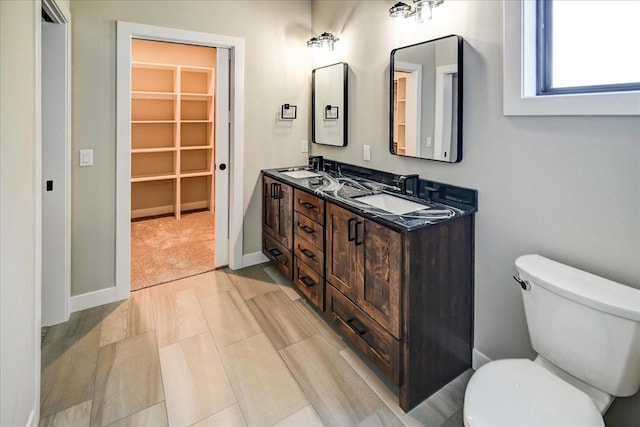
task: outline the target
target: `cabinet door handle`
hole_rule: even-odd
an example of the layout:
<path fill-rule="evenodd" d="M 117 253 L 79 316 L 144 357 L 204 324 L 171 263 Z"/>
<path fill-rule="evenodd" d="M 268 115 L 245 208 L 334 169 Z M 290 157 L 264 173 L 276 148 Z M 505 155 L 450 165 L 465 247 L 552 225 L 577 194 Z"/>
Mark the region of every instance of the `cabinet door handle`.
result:
<path fill-rule="evenodd" d="M 308 226 L 304 225 L 299 222 L 298 223 L 298 227 L 301 229 L 305 232 L 309 234 L 314 234 L 315 232 L 316 231 L 312 228 Z"/>
<path fill-rule="evenodd" d="M 304 277 L 300 277 L 299 280 L 305 287 L 310 288 L 316 285 L 316 283 L 311 280 L 308 276 L 302 276 Z"/>
<path fill-rule="evenodd" d="M 274 194 L 273 198 L 278 200 L 281 199 L 282 192 L 281 191 L 281 184 L 277 183 L 274 183 Z"/>
<path fill-rule="evenodd" d="M 273 199 L 275 199 L 275 183 L 271 183 L 270 186 L 270 197 Z"/>
<path fill-rule="evenodd" d="M 268 249 L 268 252 L 272 255 L 277 258 L 278 257 L 282 255 L 282 252 L 276 248 L 271 248 L 273 249 Z"/>
<path fill-rule="evenodd" d="M 356 218 L 352 218 L 348 220 L 348 241 L 350 242 L 355 240 L 355 239 L 352 234 L 352 226 L 354 222 L 355 220 L 356 222 Z"/>
<path fill-rule="evenodd" d="M 308 258 L 311 259 L 315 258 L 315 256 L 312 252 L 305 248 L 300 248 L 302 247 L 298 246 L 300 250 L 300 252 Z"/>
<path fill-rule="evenodd" d="M 301 205 L 307 209 L 311 210 L 316 208 L 316 206 L 308 202 L 304 201 L 300 199 L 299 202 L 300 206 Z"/>
<path fill-rule="evenodd" d="M 352 318 L 348 320 L 347 319 L 346 324 L 359 336 L 361 336 L 367 333 L 368 331 L 356 318 Z"/>
<path fill-rule="evenodd" d="M 356 221 L 355 226 L 355 245 L 358 246 L 363 244 L 363 240 L 360 240 L 360 239 L 359 232 L 358 233 L 359 228 L 358 226 L 363 224 L 363 222 L 361 221 Z"/>

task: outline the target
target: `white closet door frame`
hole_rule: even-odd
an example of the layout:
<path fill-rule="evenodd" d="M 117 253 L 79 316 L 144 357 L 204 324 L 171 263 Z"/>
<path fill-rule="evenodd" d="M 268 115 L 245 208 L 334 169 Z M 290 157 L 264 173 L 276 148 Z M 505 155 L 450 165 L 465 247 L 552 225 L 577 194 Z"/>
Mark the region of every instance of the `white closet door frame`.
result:
<path fill-rule="evenodd" d="M 435 102 L 434 129 L 434 148 L 433 159 L 438 160 L 449 161 L 451 158 L 451 138 L 453 122 L 453 75 L 458 73 L 458 64 L 451 64 L 436 67 Z"/>
<path fill-rule="evenodd" d="M 244 39 L 242 38 L 117 21 L 117 110 L 116 119 L 117 123 L 116 176 L 116 280 L 114 301 L 128 298 L 130 291 L 130 263 L 131 259 L 130 242 L 130 175 L 131 171 L 130 148 L 130 114 L 131 110 L 130 89 L 131 39 L 136 38 L 228 49 L 230 58 L 229 67 L 233 85 L 227 88 L 232 107 L 227 114 L 216 115 L 216 154 L 223 137 L 218 135 L 218 130 L 225 127 L 229 136 L 227 139 L 229 160 L 227 164 L 226 174 L 229 184 L 225 190 L 219 189 L 216 183 L 216 202 L 218 193 L 223 191 L 228 194 L 229 208 L 226 217 L 215 212 L 216 243 L 218 239 L 218 219 L 228 219 L 227 245 L 228 264 L 231 269 L 243 268 L 243 165 L 244 143 Z M 220 120 L 225 116 L 229 119 L 224 123 Z M 216 182 L 220 177 L 216 172 Z"/>

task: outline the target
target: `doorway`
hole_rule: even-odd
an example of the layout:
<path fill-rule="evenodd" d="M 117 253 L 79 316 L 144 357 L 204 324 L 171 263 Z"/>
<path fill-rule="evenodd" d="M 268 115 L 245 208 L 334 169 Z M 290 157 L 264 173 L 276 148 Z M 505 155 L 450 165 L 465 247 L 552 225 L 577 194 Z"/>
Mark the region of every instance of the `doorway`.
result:
<path fill-rule="evenodd" d="M 117 21 L 117 116 L 116 187 L 116 288 L 107 290 L 99 297 L 113 301 L 128 298 L 131 287 L 131 227 L 132 195 L 131 180 L 133 169 L 131 148 L 133 103 L 131 92 L 132 75 L 131 70 L 132 63 L 131 48 L 133 39 L 139 39 L 216 48 L 215 86 L 214 121 L 212 132 L 215 136 L 215 149 L 211 148 L 213 168 L 211 183 L 213 194 L 215 242 L 214 268 L 228 265 L 233 269 L 241 268 L 243 264 L 242 253 L 243 183 L 244 125 L 244 39 L 240 38 Z"/>
<path fill-rule="evenodd" d="M 214 270 L 214 256 L 215 178 L 213 168 L 217 143 L 215 129 L 217 48 L 200 46 L 134 38 L 131 44 L 131 291 Z"/>

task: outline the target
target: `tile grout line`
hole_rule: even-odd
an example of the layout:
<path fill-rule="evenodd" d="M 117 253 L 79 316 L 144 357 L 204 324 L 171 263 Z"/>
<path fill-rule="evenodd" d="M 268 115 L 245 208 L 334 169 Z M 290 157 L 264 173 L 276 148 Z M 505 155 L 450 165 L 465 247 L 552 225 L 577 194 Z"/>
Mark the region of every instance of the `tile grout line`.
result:
<path fill-rule="evenodd" d="M 223 360 L 220 352 L 221 350 L 218 343 L 215 338 L 208 321 L 205 315 L 205 321 L 209 335 L 210 335 L 219 358 L 226 377 L 228 381 L 234 396 L 235 403 L 210 415 L 193 424 L 195 424 L 208 418 L 220 412 L 229 408 L 234 405 L 238 405 L 238 407 L 246 424 L 246 419 L 247 419 L 241 406 L 239 402 L 237 394 L 234 388 L 228 372 Z M 204 308 L 201 301 L 203 299 L 196 295 L 197 300 L 204 317 Z M 234 290 L 238 291 L 234 282 L 228 277 L 229 282 Z M 223 292 L 219 292 L 219 294 L 225 293 L 229 294 L 229 290 Z M 220 270 L 223 274 L 228 275 L 224 270 Z"/>
<path fill-rule="evenodd" d="M 319 418 L 326 427 L 327 424 L 314 404 L 314 402 L 301 385 L 291 368 L 282 355 L 285 349 L 290 347 L 302 341 L 312 337 L 304 337 L 303 339 L 284 347 L 280 350 L 274 349 L 284 364 L 286 368 L 298 386 Z M 313 325 L 317 332 L 311 336 L 315 336 L 320 334 L 322 339 L 326 340 L 320 333 L 320 331 L 311 320 L 298 306 L 294 301 L 290 300 L 286 293 L 285 296 L 302 315 Z M 279 285 L 274 282 L 272 277 L 267 273 L 264 266 L 262 268 L 273 283 Z M 273 424 L 274 425 L 285 420 L 288 416 Z M 267 334 L 267 338 L 273 347 L 273 343 Z M 277 291 L 283 292 L 281 288 Z M 326 343 L 333 348 L 330 343 Z"/>
<path fill-rule="evenodd" d="M 158 363 L 160 370 L 160 381 L 162 386 L 162 390 L 164 406 L 164 410 L 167 422 L 167 425 L 169 425 L 168 409 L 167 409 L 165 388 L 163 375 L 162 374 L 162 365 L 159 352 L 160 348 L 158 341 L 158 337 L 157 326 L 158 324 L 156 316 L 156 311 L 154 305 L 154 299 L 153 292 L 148 291 L 151 307 L 151 314 L 153 318 L 154 326 L 153 332 L 155 336 L 156 342 L 156 350 L 158 359 Z"/>
<path fill-rule="evenodd" d="M 93 385 L 91 395 L 92 399 L 91 400 L 91 410 L 89 414 L 89 427 L 92 425 L 92 420 L 93 416 L 94 405 L 96 401 L 95 398 L 96 387 L 98 367 L 98 363 L 101 349 L 100 342 L 102 334 L 102 324 L 104 320 L 104 304 L 101 308 L 100 324 L 99 327 L 100 331 L 98 335 L 98 348 L 96 352 L 96 356 L 95 365 L 93 376 Z"/>
<path fill-rule="evenodd" d="M 326 425 L 325 421 L 320 415 L 317 408 L 314 405 L 313 401 L 304 389 L 291 369 L 289 365 L 283 357 L 282 352 L 287 348 L 309 337 L 306 337 L 296 342 L 284 347 L 280 350 L 276 349 L 274 344 L 269 336 L 263 331 L 269 342 L 288 371 L 300 390 L 325 426 Z M 279 287 L 277 290 L 270 292 L 276 292 L 278 291 L 284 293 L 270 275 L 266 272 L 264 264 L 261 268 L 269 278 L 272 283 Z M 292 413 L 272 424 L 272 426 L 276 425 L 299 411 Z M 296 304 L 293 304 L 296 310 L 299 310 L 306 319 L 308 317 L 298 308 Z M 317 333 L 311 336 L 314 336 L 319 333 L 319 330 L 313 325 Z M 290 301 L 289 297 L 285 294 L 288 301 Z M 264 330 L 264 327 L 261 323 L 260 325 Z M 305 409 L 303 407 L 299 410 Z M 267 264 L 271 266 L 271 263 Z M 250 299 L 257 297 L 257 296 Z"/>
<path fill-rule="evenodd" d="M 361 379 L 366 386 L 377 396 L 387 409 L 389 409 L 394 416 L 399 420 L 401 424 L 406 425 L 406 424 L 385 401 L 369 384 L 360 374 L 342 355 L 340 350 L 335 349 L 325 336 L 321 332 L 319 328 L 315 324 L 315 319 L 313 319 L 306 313 L 293 301 L 291 301 L 298 311 L 308 320 L 309 320 L 316 330 L 316 333 L 311 336 L 314 337 L 317 335 L 340 357 L 345 361 L 347 366 L 355 373 L 357 377 Z M 283 360 L 288 369 L 296 380 L 297 383 L 298 380 L 282 356 L 282 352 L 286 349 L 310 337 L 306 337 L 296 342 L 289 345 L 278 351 L 278 353 Z M 309 399 L 311 405 L 323 422 L 325 421 L 313 404 L 313 400 Z M 347 344 L 345 348 L 352 348 L 345 340 Z M 313 306 L 308 308 L 314 310 Z M 268 276 L 273 280 L 270 275 Z"/>

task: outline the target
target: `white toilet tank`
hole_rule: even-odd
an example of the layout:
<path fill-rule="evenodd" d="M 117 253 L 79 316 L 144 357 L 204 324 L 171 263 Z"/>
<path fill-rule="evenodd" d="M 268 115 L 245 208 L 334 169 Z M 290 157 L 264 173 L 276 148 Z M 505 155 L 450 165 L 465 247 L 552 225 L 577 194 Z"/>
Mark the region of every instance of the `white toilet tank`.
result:
<path fill-rule="evenodd" d="M 530 289 L 522 292 L 527 321 L 533 348 L 537 353 L 563 370 L 591 385 L 611 395 L 620 397 L 634 395 L 640 387 L 640 290 L 629 287 L 556 262 L 538 255 L 526 255 L 518 258 L 516 264 L 520 278 L 530 284 Z"/>

